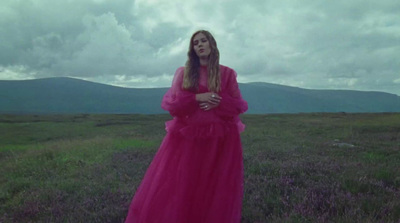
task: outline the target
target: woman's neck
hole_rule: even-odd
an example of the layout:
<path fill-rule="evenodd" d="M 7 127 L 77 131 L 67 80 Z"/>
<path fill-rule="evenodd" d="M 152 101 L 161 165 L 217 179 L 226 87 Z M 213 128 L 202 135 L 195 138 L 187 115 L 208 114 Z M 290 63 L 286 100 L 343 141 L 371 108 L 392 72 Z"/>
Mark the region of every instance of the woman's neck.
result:
<path fill-rule="evenodd" d="M 205 66 L 208 65 L 208 57 L 206 58 L 199 58 L 200 60 L 200 64 L 201 66 Z"/>

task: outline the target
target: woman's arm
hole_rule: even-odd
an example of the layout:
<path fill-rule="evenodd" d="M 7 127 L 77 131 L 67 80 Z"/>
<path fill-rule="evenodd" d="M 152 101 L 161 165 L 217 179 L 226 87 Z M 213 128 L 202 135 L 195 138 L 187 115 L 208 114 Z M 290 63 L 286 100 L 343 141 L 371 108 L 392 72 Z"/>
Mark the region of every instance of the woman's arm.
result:
<path fill-rule="evenodd" d="M 188 91 L 182 89 L 184 67 L 181 67 L 176 70 L 172 84 L 171 88 L 167 91 L 162 100 L 161 107 L 165 110 L 169 111 L 172 116 L 185 116 L 189 115 L 195 111 L 198 107 L 198 103 L 196 100 L 196 94 L 192 92 Z"/>
<path fill-rule="evenodd" d="M 230 69 L 226 75 L 228 75 L 227 77 L 227 81 L 226 90 L 223 91 L 219 94 L 222 98 L 220 102 L 218 107 L 216 107 L 216 113 L 221 116 L 232 117 L 236 116 L 247 111 L 248 107 L 248 106 L 247 102 L 243 99 L 236 79 L 237 74 L 234 70 Z"/>

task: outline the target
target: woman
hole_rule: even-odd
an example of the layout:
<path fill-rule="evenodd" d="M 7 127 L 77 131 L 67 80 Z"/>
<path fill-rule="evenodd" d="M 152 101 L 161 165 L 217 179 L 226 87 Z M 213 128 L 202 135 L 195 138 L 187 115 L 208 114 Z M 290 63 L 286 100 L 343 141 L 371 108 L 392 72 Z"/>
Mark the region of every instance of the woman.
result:
<path fill-rule="evenodd" d="M 167 134 L 163 141 L 131 203 L 126 222 L 143 223 L 230 223 L 240 222 L 243 190 L 243 166 L 241 142 L 239 133 L 245 129 L 239 118 L 239 114 L 247 111 L 247 102 L 242 99 L 236 79 L 236 74 L 233 69 L 219 64 L 219 53 L 215 39 L 208 31 L 201 30 L 194 33 L 191 38 L 186 65 L 177 69 L 172 86 L 163 97 L 162 108 L 169 111 L 174 119 L 166 123 Z"/>

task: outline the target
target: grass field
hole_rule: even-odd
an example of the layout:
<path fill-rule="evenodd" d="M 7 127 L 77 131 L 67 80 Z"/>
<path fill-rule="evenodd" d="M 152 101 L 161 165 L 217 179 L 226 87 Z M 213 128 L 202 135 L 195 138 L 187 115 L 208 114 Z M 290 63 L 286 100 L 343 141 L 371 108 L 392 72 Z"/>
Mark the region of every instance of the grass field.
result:
<path fill-rule="evenodd" d="M 242 222 L 248 223 L 269 222 L 400 222 L 400 114 L 354 114 L 337 113 L 331 114 L 261 115 L 243 115 L 242 120 L 248 126 L 242 136 L 245 171 L 245 191 L 243 205 Z M 165 134 L 164 122 L 171 118 L 166 115 L 0 115 L 0 222 L 122 222 L 127 213 L 127 209 L 134 193 Z"/>

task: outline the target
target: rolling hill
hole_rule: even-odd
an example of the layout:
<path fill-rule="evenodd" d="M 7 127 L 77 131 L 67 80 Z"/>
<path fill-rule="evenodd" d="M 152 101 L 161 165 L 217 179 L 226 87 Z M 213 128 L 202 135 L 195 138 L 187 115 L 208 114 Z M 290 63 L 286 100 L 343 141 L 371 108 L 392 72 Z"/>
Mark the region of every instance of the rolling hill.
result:
<path fill-rule="evenodd" d="M 168 88 L 123 88 L 71 78 L 47 78 L 31 80 L 11 81 L 0 81 L 0 113 L 26 114 L 31 113 L 43 114 L 66 113 L 126 113 L 155 114 L 166 113 L 160 106 L 162 97 Z M 356 113 L 371 112 L 400 112 L 400 97 L 396 95 L 382 92 L 371 92 L 344 90 L 312 90 L 266 83 L 247 83 L 239 85 L 243 95 L 249 104 L 248 113 L 256 114 L 269 113 L 296 113 L 319 112 L 352 112 Z"/>

